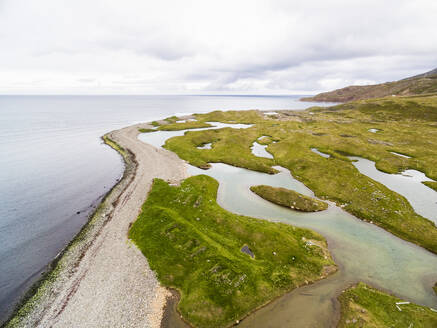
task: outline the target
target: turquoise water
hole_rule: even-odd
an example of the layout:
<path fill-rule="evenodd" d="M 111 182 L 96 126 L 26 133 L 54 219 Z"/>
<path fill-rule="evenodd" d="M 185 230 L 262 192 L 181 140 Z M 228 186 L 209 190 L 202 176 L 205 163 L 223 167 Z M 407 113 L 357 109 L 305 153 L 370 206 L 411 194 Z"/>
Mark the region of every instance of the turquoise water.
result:
<path fill-rule="evenodd" d="M 82 227 L 93 207 L 122 174 L 123 164 L 118 154 L 102 143 L 100 137 L 106 132 L 139 122 L 156 120 L 175 115 L 182 115 L 220 110 L 269 109 L 276 108 L 301 109 L 313 105 L 297 101 L 300 96 L 0 96 L 0 288 L 0 323 L 4 320 L 19 298 L 40 275 L 44 268 L 65 246 Z"/>

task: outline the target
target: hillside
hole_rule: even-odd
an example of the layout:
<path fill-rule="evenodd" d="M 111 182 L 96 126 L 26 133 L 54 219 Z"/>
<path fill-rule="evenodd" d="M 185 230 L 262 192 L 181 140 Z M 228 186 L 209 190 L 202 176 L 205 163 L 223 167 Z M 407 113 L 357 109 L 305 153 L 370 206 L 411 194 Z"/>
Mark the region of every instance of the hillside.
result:
<path fill-rule="evenodd" d="M 357 86 L 350 86 L 332 91 L 321 93 L 312 97 L 302 98 L 301 100 L 306 101 L 329 102 L 346 102 L 350 101 L 374 98 L 380 98 L 393 95 L 400 96 L 410 96 L 437 93 L 437 69 L 435 69 L 426 73 L 397 81 L 373 85 Z"/>

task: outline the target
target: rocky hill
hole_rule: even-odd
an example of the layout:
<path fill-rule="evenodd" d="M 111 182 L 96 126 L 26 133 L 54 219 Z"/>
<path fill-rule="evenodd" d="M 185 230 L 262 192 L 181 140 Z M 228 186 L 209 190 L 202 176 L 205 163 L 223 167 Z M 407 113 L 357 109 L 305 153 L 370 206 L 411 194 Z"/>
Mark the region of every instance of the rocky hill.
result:
<path fill-rule="evenodd" d="M 306 101 L 329 102 L 346 102 L 356 100 L 375 98 L 379 98 L 393 95 L 398 96 L 406 96 L 430 94 L 437 93 L 437 69 L 408 78 L 397 81 L 373 85 L 357 86 L 350 86 L 332 91 L 321 93 L 312 97 L 302 98 L 301 100 Z"/>

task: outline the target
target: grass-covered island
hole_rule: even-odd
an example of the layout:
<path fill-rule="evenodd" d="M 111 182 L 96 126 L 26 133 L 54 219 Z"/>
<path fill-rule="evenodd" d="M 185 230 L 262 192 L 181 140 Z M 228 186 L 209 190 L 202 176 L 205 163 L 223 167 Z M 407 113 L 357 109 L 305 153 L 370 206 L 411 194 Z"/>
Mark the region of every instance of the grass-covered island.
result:
<path fill-rule="evenodd" d="M 180 291 L 181 299 L 178 308 L 184 319 L 197 327 L 225 327 L 244 317 L 245 315 L 282 294 L 297 287 L 320 279 L 335 271 L 335 265 L 328 252 L 326 242 L 323 237 L 312 231 L 280 223 L 276 223 L 233 214 L 221 208 L 216 202 L 218 183 L 211 177 L 201 175 L 185 179 L 180 186 L 173 186 L 157 178 L 139 216 L 131 228 L 129 236 L 140 249 L 147 258 L 151 268 L 156 272 L 159 280 L 165 286 L 175 288 Z"/>
<path fill-rule="evenodd" d="M 293 209 L 298 211 L 311 212 L 321 211 L 327 209 L 328 207 L 327 203 L 318 200 L 301 194 L 295 191 L 284 188 L 280 188 L 263 185 L 259 185 L 250 187 L 250 190 L 258 195 L 263 198 L 269 201 L 278 205 Z"/>
<path fill-rule="evenodd" d="M 370 287 L 363 283 L 350 288 L 341 294 L 338 298 L 340 302 L 342 315 L 338 327 L 340 328 L 349 327 L 372 328 L 381 327 L 424 328 L 437 327 L 437 313 L 428 308 L 407 302 L 378 290 Z"/>

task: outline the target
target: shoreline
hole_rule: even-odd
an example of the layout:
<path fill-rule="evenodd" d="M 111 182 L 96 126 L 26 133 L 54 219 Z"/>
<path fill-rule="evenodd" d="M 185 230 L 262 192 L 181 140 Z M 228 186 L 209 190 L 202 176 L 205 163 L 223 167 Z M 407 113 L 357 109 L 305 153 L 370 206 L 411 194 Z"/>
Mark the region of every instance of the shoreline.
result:
<path fill-rule="evenodd" d="M 140 193 L 140 202 L 133 208 L 136 214 L 128 218 L 121 236 L 127 249 L 132 249 L 145 265 L 142 269 L 147 277 L 148 282 L 153 284 L 153 292 L 149 293 L 146 289 L 139 289 L 141 295 L 137 299 L 146 298 L 149 308 L 148 313 L 139 310 L 143 319 L 134 316 L 127 325 L 123 319 L 123 315 L 114 311 L 122 302 L 130 308 L 132 303 L 118 299 L 111 309 L 100 309 L 112 318 L 109 326 L 117 326 L 123 324 L 126 328 L 142 325 L 148 327 L 168 327 L 168 319 L 176 314 L 178 323 L 188 327 L 192 326 L 181 317 L 177 307 L 180 298 L 179 291 L 161 286 L 154 273 L 148 266 L 146 258 L 128 238 L 128 230 L 132 222 L 136 220 L 142 205 L 147 197 L 153 178 L 158 177 L 177 183 L 186 177 L 185 162 L 172 152 L 156 148 L 141 141 L 137 138 L 140 128 L 149 128 L 150 124 L 140 123 L 107 133 L 101 139 L 122 156 L 125 166 L 122 177 L 104 197 L 88 221 L 73 239 L 48 266 L 49 270 L 43 276 L 27 293 L 28 295 L 19 303 L 19 307 L 3 327 L 21 327 L 54 326 L 71 327 L 79 325 L 92 325 L 97 323 L 101 326 L 107 326 L 100 313 L 95 316 L 88 315 L 89 305 L 96 301 L 91 294 L 81 293 L 82 282 L 89 276 L 88 271 L 101 269 L 99 264 L 87 261 L 88 256 L 94 259 L 105 241 L 106 228 L 108 224 L 117 225 L 117 209 L 123 209 L 134 191 Z M 253 313 L 292 291 L 288 291 L 251 311 L 242 318 L 241 322 Z M 142 190 L 137 180 L 147 174 L 148 190 Z M 176 178 L 166 169 L 169 163 L 177 173 Z M 135 151 L 135 147 L 143 148 L 143 156 Z M 135 259 L 135 255 L 124 259 L 131 263 Z M 111 289 L 107 282 L 103 282 L 103 287 Z M 91 293 L 99 287 L 91 286 Z M 156 164 L 153 169 L 149 171 L 151 164 Z M 144 306 L 143 302 L 135 302 L 140 306 Z M 106 298 L 102 299 L 107 306 Z M 155 156 L 155 161 L 149 158 Z M 123 288 L 129 288 L 124 283 Z"/>
<path fill-rule="evenodd" d="M 60 326 L 64 327 L 82 325 L 136 326 L 142 322 L 148 327 L 156 327 L 160 326 L 168 291 L 160 285 L 142 253 L 127 239 L 127 233 L 131 223 L 136 219 L 154 178 L 158 177 L 176 182 L 186 177 L 185 164 L 174 154 L 146 144 L 137 139 L 139 133 L 138 129 L 150 127 L 147 123 L 134 125 L 107 133 L 102 138 L 106 143 L 120 153 L 125 164 L 123 176 L 104 197 L 89 220 L 72 240 L 48 266 L 46 272 L 28 291 L 2 326 L 11 327 Z M 148 156 L 136 156 L 142 153 Z"/>

